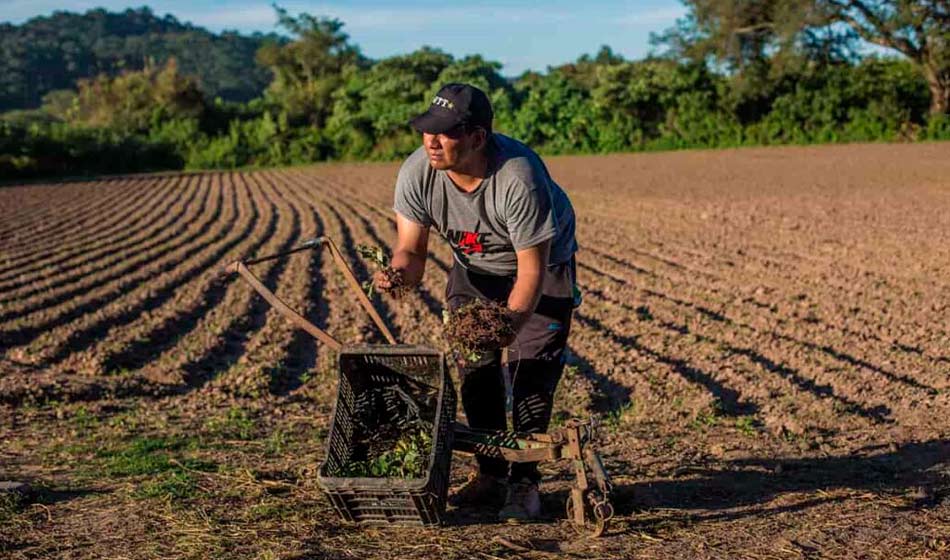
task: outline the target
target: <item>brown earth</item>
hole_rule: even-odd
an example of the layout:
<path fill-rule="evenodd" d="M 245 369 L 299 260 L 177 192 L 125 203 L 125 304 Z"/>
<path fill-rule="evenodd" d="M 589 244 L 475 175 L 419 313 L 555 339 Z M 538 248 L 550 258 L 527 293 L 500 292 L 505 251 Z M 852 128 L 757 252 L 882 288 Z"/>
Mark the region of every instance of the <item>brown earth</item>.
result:
<path fill-rule="evenodd" d="M 551 172 L 573 199 L 578 213 L 579 280 L 585 299 L 574 318 L 571 362 L 559 389 L 555 423 L 571 415 L 601 417 L 599 448 L 615 481 L 617 517 L 602 539 L 576 539 L 562 512 L 571 470 L 566 463 L 544 464 L 546 520 L 522 527 L 498 524 L 489 512 L 450 510 L 447 526 L 431 529 L 357 529 L 338 520 L 315 483 L 336 387 L 332 353 L 292 326 L 238 281 L 221 281 L 216 272 L 229 260 L 277 251 L 319 234 L 334 238 L 363 280 L 372 272 L 356 253 L 357 244 L 389 246 L 393 232 L 390 205 L 396 164 L 326 165 L 271 171 L 147 176 L 0 188 L 0 478 L 27 481 L 38 490 L 29 504 L 0 504 L 0 556 L 7 558 L 513 558 L 950 558 L 950 143 L 909 145 L 869 145 L 549 158 Z M 343 341 L 381 341 L 327 256 L 316 252 L 261 264 L 254 270 L 284 299 Z M 435 242 L 423 287 L 398 300 L 377 296 L 374 302 L 401 341 L 445 346 L 439 335 L 445 275 L 452 258 L 444 244 Z M 455 456 L 452 483 L 464 481 L 471 459 Z"/>

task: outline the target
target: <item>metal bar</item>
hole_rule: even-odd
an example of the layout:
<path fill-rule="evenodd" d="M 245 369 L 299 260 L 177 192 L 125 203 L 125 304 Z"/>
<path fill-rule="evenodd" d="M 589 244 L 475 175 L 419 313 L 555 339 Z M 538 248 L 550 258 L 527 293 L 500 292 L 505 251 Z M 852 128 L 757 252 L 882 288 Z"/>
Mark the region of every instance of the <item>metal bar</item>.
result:
<path fill-rule="evenodd" d="M 600 490 L 607 496 L 611 492 L 613 487 L 609 476 L 598 453 L 591 447 L 586 447 L 584 451 L 587 463 L 592 472 Z"/>
<path fill-rule="evenodd" d="M 294 253 L 319 247 L 326 247 L 356 296 L 358 301 L 380 330 L 390 345 L 396 345 L 397 341 L 364 292 L 359 282 L 346 260 L 330 237 L 322 236 L 305 241 L 300 245 L 289 250 L 248 260 L 240 263 L 245 267 L 255 264 L 283 257 Z M 326 340 L 314 332 L 318 331 L 329 337 L 327 333 L 323 332 L 284 304 L 284 308 L 291 314 L 283 313 L 305 330 L 317 338 L 326 343 Z M 258 286 L 254 286 L 256 290 L 270 302 L 277 307 L 258 287 L 262 288 L 274 298 L 277 298 L 258 281 Z M 237 263 L 233 263 L 224 270 L 231 272 L 240 272 L 236 267 Z M 242 273 L 245 279 L 249 278 Z M 299 321 L 304 321 L 307 326 Z"/>
<path fill-rule="evenodd" d="M 533 448 L 517 450 L 505 448 L 497 448 L 501 457 L 510 462 L 514 462 L 518 463 L 525 462 L 538 462 L 558 459 L 555 448 L 549 447 L 543 448 Z"/>
<path fill-rule="evenodd" d="M 586 524 L 584 491 L 576 487 L 572 487 L 570 498 L 573 504 L 573 517 L 572 522 L 579 527 L 584 527 Z"/>
<path fill-rule="evenodd" d="M 567 456 L 573 459 L 575 475 L 575 482 L 571 489 L 571 499 L 573 502 L 574 523 L 581 527 L 585 526 L 585 507 L 584 498 L 589 486 L 587 475 L 582 453 L 581 435 L 579 426 L 571 426 L 567 432 L 568 442 Z"/>
<path fill-rule="evenodd" d="M 559 449 L 555 446 L 548 446 L 524 448 L 513 448 L 498 444 L 484 443 L 480 441 L 460 439 L 454 439 L 453 444 L 453 450 L 458 452 L 475 454 L 485 456 L 504 459 L 511 462 L 535 462 L 560 459 Z"/>
<path fill-rule="evenodd" d="M 389 343 L 394 345 L 398 343 L 395 338 L 364 292 L 360 284 L 342 254 L 331 239 L 327 237 L 321 237 L 322 243 L 329 248 L 332 256 L 343 273 L 346 279 L 355 293 L 360 304 L 365 309 Z"/>
<path fill-rule="evenodd" d="M 264 256 L 249 260 L 243 261 L 244 265 L 248 266 L 275 259 L 302 251 L 315 248 L 321 246 L 324 238 L 320 237 L 305 241 L 300 245 L 285 251 Z"/>
<path fill-rule="evenodd" d="M 230 264 L 227 268 L 228 272 L 240 274 L 251 286 L 257 292 L 278 311 L 308 333 L 334 350 L 339 350 L 343 347 L 341 343 L 324 331 L 318 328 L 305 318 L 292 309 L 272 292 L 247 268 L 243 262 L 238 261 Z"/>
<path fill-rule="evenodd" d="M 456 438 L 464 440 L 495 444 L 503 441 L 505 446 L 518 449 L 547 446 L 563 443 L 562 437 L 544 433 L 536 433 L 518 432 L 506 430 L 497 430 L 477 429 L 455 421 L 453 425 L 453 432 Z"/>
<path fill-rule="evenodd" d="M 483 430 L 473 429 L 463 424 L 455 423 L 453 427 L 453 450 L 461 452 L 500 458 L 513 462 L 533 462 L 558 459 L 562 457 L 563 446 L 553 441 L 552 437 L 546 434 L 531 434 L 499 430 Z"/>

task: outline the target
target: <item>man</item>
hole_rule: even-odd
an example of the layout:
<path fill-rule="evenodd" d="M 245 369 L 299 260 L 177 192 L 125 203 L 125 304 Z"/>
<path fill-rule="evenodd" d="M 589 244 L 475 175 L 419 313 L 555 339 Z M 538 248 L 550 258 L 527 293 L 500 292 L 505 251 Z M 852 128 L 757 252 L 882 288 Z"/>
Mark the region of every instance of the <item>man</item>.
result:
<path fill-rule="evenodd" d="M 404 286 L 415 286 L 422 280 L 426 260 L 429 228 L 434 227 L 452 247 L 455 261 L 447 282 L 446 296 L 448 308 L 455 309 L 476 297 L 507 304 L 516 335 L 509 347 L 509 370 L 512 374 L 513 429 L 528 432 L 546 432 L 550 419 L 555 389 L 562 373 L 573 305 L 575 230 L 574 210 L 566 194 L 552 179 L 539 156 L 523 144 L 492 131 L 493 112 L 486 94 L 471 85 L 453 83 L 443 86 L 426 111 L 409 123 L 422 134 L 422 145 L 403 163 L 397 178 L 394 205 L 398 230 L 391 266 L 403 275 Z M 538 486 L 540 478 L 536 463 L 509 463 L 500 459 L 478 456 L 479 472 L 451 499 L 454 504 L 477 502 L 499 506 L 505 500 L 498 517 L 507 520 L 533 519 L 541 513 Z M 507 428 L 505 384 L 500 349 L 481 353 L 477 360 L 460 363 L 462 404 L 471 427 L 502 430 Z M 379 290 L 392 289 L 392 283 L 381 273 L 373 279 Z"/>

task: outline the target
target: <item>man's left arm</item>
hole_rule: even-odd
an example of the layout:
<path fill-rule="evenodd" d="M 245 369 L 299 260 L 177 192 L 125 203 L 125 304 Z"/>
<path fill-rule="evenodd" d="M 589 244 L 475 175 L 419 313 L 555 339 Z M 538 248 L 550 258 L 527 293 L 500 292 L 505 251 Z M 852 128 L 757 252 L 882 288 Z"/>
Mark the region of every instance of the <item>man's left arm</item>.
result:
<path fill-rule="evenodd" d="M 515 282 L 508 299 L 508 307 L 512 314 L 513 322 L 512 326 L 515 333 L 520 330 L 534 311 L 541 297 L 543 281 L 552 242 L 548 240 L 539 244 L 516 251 L 517 261 L 517 270 Z"/>

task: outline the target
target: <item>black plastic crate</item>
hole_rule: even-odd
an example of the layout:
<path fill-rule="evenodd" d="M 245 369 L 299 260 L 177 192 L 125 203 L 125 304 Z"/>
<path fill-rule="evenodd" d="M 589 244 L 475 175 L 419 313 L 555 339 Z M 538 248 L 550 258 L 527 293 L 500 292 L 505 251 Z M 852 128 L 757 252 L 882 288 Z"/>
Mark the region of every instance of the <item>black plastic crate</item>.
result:
<path fill-rule="evenodd" d="M 453 434 L 452 427 L 456 413 L 456 396 L 442 352 L 427 347 L 403 345 L 360 345 L 344 347 L 339 356 L 339 388 L 328 439 L 325 460 L 318 472 L 318 481 L 341 517 L 347 521 L 369 524 L 434 525 L 443 521 L 448 488 Z M 424 387 L 435 390 L 436 400 L 433 422 L 432 446 L 425 478 L 348 478 L 339 475 L 352 458 L 355 450 L 353 417 L 360 395 L 369 389 L 387 387 Z"/>

